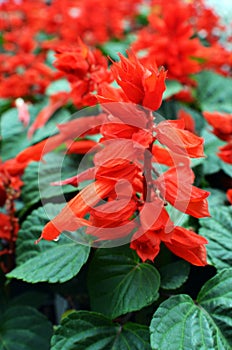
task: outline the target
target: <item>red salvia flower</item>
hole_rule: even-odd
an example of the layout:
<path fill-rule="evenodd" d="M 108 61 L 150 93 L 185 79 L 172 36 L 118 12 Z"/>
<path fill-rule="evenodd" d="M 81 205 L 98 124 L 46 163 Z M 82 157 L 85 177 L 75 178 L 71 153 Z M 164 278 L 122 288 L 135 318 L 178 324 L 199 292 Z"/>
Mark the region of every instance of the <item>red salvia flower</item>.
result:
<path fill-rule="evenodd" d="M 152 110 L 156 110 L 160 107 L 162 100 L 162 96 L 165 89 L 165 81 L 167 72 L 163 68 L 159 71 L 157 67 L 153 65 L 152 67 L 147 68 L 143 66 L 132 52 L 128 52 L 128 59 L 119 54 L 121 61 L 119 62 L 115 62 L 111 68 L 114 75 L 115 79 L 126 95 L 130 101 L 148 108 Z"/>
<path fill-rule="evenodd" d="M 71 184 L 78 187 L 81 181 L 92 180 L 90 184 L 81 190 L 64 208 L 55 218 L 46 225 L 40 238 L 51 240 L 55 239 L 64 231 L 75 231 L 84 226 L 86 234 L 92 235 L 92 243 L 98 244 L 102 241 L 124 239 L 131 240 L 131 248 L 137 251 L 142 260 L 149 259 L 153 260 L 159 251 L 160 242 L 164 242 L 172 252 L 196 265 L 206 265 L 205 239 L 190 231 L 175 226 L 166 209 L 166 205 L 171 205 L 184 212 L 197 218 L 209 216 L 208 208 L 206 199 L 210 193 L 192 185 L 194 180 L 194 175 L 190 167 L 189 157 L 195 158 L 203 156 L 203 139 L 184 129 L 184 120 L 156 122 L 150 109 L 156 109 L 160 106 L 165 85 L 166 71 L 158 70 L 156 66 L 145 66 L 140 63 L 133 53 L 129 53 L 127 58 L 120 56 L 120 62 L 113 63 L 112 70 L 116 80 L 121 87 L 116 90 L 103 83 L 104 88 L 98 90 L 98 100 L 106 102 L 101 105 L 104 112 L 95 117 L 79 118 L 58 126 L 59 134 L 51 138 L 51 148 L 48 144 L 48 151 L 60 142 L 65 143 L 69 147 L 79 153 L 85 152 L 93 152 L 93 166 L 74 177 L 54 184 Z M 76 73 L 83 80 L 89 68 L 84 64 L 79 66 L 80 62 L 75 61 Z M 90 135 L 99 133 L 103 136 L 97 143 L 83 138 Z M 166 172 L 159 174 L 156 167 L 159 163 L 171 166 Z M 26 160 L 31 153 L 30 148 L 17 157 L 17 160 Z M 38 156 L 42 156 L 42 148 L 48 140 L 32 147 L 38 147 Z M 83 47 L 81 56 L 87 53 Z"/>

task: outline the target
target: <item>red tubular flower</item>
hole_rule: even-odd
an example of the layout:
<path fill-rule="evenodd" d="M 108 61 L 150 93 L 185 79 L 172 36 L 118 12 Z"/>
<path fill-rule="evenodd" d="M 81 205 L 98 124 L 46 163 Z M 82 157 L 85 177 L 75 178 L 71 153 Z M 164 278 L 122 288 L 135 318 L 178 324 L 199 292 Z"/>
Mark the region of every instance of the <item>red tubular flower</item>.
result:
<path fill-rule="evenodd" d="M 228 201 L 232 204 L 232 189 L 229 189 L 227 192 L 227 197 Z"/>
<path fill-rule="evenodd" d="M 14 224 L 17 226 L 13 229 L 13 237 L 12 234 L 12 224 L 11 219 L 8 215 L 1 213 L 0 214 L 0 239 L 3 239 L 7 241 L 11 241 L 13 238 L 13 241 L 15 241 L 17 236 L 17 234 L 19 227 L 18 222 L 17 224 L 16 220 Z"/>
<path fill-rule="evenodd" d="M 37 161 L 41 160 L 46 153 L 50 152 L 60 145 L 63 141 L 63 136 L 61 135 L 55 135 L 36 144 L 29 147 L 22 151 L 16 156 L 15 161 L 16 169 L 17 167 L 22 174 L 24 170 L 31 161 Z"/>
<path fill-rule="evenodd" d="M 38 241 L 43 238 L 47 240 L 54 240 L 59 236 L 62 231 L 67 230 L 73 231 L 83 226 L 90 226 L 90 222 L 83 218 L 87 212 L 89 212 L 93 206 L 97 204 L 100 200 L 105 198 L 112 189 L 113 184 L 109 181 L 99 181 L 92 183 L 86 187 L 67 204 L 57 216 L 44 227 L 42 234 Z"/>
<path fill-rule="evenodd" d="M 44 107 L 37 116 L 35 121 L 30 127 L 28 131 L 28 137 L 31 138 L 36 130 L 41 127 L 45 125 L 47 121 L 51 118 L 54 113 L 67 102 L 69 96 L 70 95 L 64 92 L 62 92 L 53 95 L 50 97 L 48 106 Z"/>
<path fill-rule="evenodd" d="M 140 219 L 141 227 L 142 227 L 144 231 L 153 230 L 157 230 L 161 228 L 163 228 L 167 234 L 168 233 L 174 228 L 174 227 L 173 223 L 170 218 L 169 215 L 164 206 L 164 203 L 160 198 L 156 197 L 150 202 L 146 203 L 141 207 L 140 212 Z"/>
<path fill-rule="evenodd" d="M 99 240 L 113 240 L 121 238 L 126 236 L 130 234 L 132 230 L 137 226 L 134 220 L 132 221 L 129 219 L 134 213 L 136 209 L 137 205 L 136 201 L 134 199 L 120 198 L 122 199 L 113 200 L 101 205 L 94 208 L 90 211 L 90 215 L 91 227 L 90 225 L 85 232 L 99 238 Z"/>
<path fill-rule="evenodd" d="M 78 107 L 93 105 L 97 103 L 96 96 L 91 93 L 98 89 L 98 86 L 105 82 L 112 82 L 112 76 L 108 68 L 107 60 L 99 50 L 90 50 L 79 38 L 77 45 L 74 47 L 69 46 L 56 48 L 56 60 L 54 63 L 55 67 L 66 74 L 71 86 L 71 90 L 70 95 L 74 104 Z"/>
<path fill-rule="evenodd" d="M 195 133 L 195 122 L 193 118 L 190 113 L 188 113 L 182 109 L 178 112 L 178 119 L 183 120 L 185 125 L 185 129 L 192 133 Z"/>
<path fill-rule="evenodd" d="M 204 139 L 195 135 L 188 131 L 178 128 L 177 124 L 170 121 L 162 121 L 155 127 L 156 135 L 157 140 L 162 144 L 168 147 L 171 151 L 194 158 L 203 157 L 204 155 L 203 149 L 203 145 Z"/>
<path fill-rule="evenodd" d="M 92 140 L 77 140 L 79 141 L 71 142 L 73 141 L 68 141 L 66 142 L 67 150 L 67 154 L 84 154 L 88 152 L 90 153 L 92 149 L 92 152 L 96 152 L 99 149 L 98 144 L 98 143 Z"/>
<path fill-rule="evenodd" d="M 188 169 L 184 166 L 182 167 L 173 167 L 168 170 L 163 174 L 156 180 L 155 179 L 155 184 L 161 193 L 161 196 L 164 198 L 176 208 L 181 211 L 185 213 L 193 216 L 199 218 L 210 216 L 208 209 L 208 204 L 206 198 L 211 194 L 207 191 L 198 188 L 192 185 L 193 181 L 193 174 L 190 169 Z"/>
<path fill-rule="evenodd" d="M 193 232 L 182 227 L 177 227 L 173 230 L 170 242 L 165 242 L 165 245 L 176 255 L 196 266 L 203 266 L 207 265 L 205 244 L 209 243 L 205 238 Z"/>
<path fill-rule="evenodd" d="M 172 232 L 168 235 L 161 229 L 155 231 L 151 230 L 148 231 L 143 235 L 136 239 L 131 241 L 130 247 L 135 250 L 140 257 L 144 261 L 149 260 L 153 261 L 159 252 L 160 248 L 160 243 L 163 241 L 168 248 L 176 255 L 180 257 L 194 265 L 199 266 L 204 266 L 207 264 L 206 257 L 206 252 L 205 245 L 209 242 L 203 237 L 198 235 L 192 231 L 186 229 L 181 227 L 175 227 Z"/>
<path fill-rule="evenodd" d="M 210 112 L 204 111 L 203 114 L 208 123 L 213 126 L 214 129 L 213 132 L 216 136 L 225 141 L 229 141 L 232 140 L 232 114 L 225 113 L 219 112 Z"/>
<path fill-rule="evenodd" d="M 153 231 L 148 231 L 145 233 L 140 235 L 140 233 L 138 230 L 137 235 L 140 238 L 134 239 L 133 239 L 130 244 L 130 248 L 135 250 L 138 255 L 142 260 L 144 263 L 147 259 L 148 260 L 154 261 L 155 258 L 158 254 L 160 250 L 160 245 L 161 241 L 157 230 L 157 234 Z"/>
<path fill-rule="evenodd" d="M 112 67 L 112 71 L 117 82 L 131 102 L 141 105 L 148 108 L 152 110 L 157 110 L 160 106 L 162 102 L 162 96 L 165 89 L 165 81 L 167 72 L 163 68 L 159 71 L 157 67 L 153 65 L 153 67 L 145 68 L 139 61 L 132 52 L 128 52 L 128 59 L 119 54 L 121 61 L 115 62 Z"/>
<path fill-rule="evenodd" d="M 230 143 L 226 144 L 226 145 L 219 148 L 219 152 L 218 155 L 223 161 L 227 163 L 232 164 L 232 140 Z"/>

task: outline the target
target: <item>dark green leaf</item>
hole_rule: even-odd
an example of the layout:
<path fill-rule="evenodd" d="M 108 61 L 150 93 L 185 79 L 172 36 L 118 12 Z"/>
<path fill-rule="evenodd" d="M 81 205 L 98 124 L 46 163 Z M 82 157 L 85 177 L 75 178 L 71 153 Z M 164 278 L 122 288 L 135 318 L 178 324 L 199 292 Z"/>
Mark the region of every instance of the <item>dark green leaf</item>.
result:
<path fill-rule="evenodd" d="M 7 275 L 8 278 L 14 278 L 21 279 L 27 282 L 34 283 L 47 281 L 51 283 L 64 282 L 75 276 L 88 259 L 90 248 L 86 246 L 77 243 L 71 240 L 62 234 L 58 242 L 50 241 L 46 241 L 42 240 L 39 244 L 35 245 L 34 242 L 40 235 L 44 225 L 48 220 L 48 215 L 51 217 L 51 205 L 36 210 L 29 216 L 23 224 L 18 236 L 16 253 L 18 266 Z"/>
<path fill-rule="evenodd" d="M 101 46 L 102 51 L 103 51 L 106 56 L 110 56 L 114 61 L 118 61 L 119 59 L 118 53 L 120 53 L 124 55 L 125 57 L 126 53 L 126 49 L 127 50 L 129 46 L 129 42 L 115 41 L 111 41 L 113 42 L 108 42 Z"/>
<path fill-rule="evenodd" d="M 168 349 L 177 350 L 207 350 L 211 349 L 230 350 L 230 347 L 222 334 L 210 316 L 205 311 L 198 307 L 188 295 L 178 295 L 170 298 L 159 306 L 152 319 L 150 328 L 151 336 L 151 346 L 153 350 L 164 350 Z"/>
<path fill-rule="evenodd" d="M 215 207 L 210 209 L 211 216 L 210 218 L 200 219 L 200 223 L 201 227 L 199 233 L 206 238 L 210 242 L 207 246 L 208 262 L 213 265 L 219 270 L 228 267 L 232 266 L 232 210 L 232 206 L 228 207 L 224 206 Z"/>
<path fill-rule="evenodd" d="M 15 157 L 19 152 L 30 145 L 30 141 L 26 138 L 26 130 L 22 123 L 18 120 L 18 113 L 16 108 L 12 108 L 2 114 L 1 119 L 1 135 L 2 139 L 1 150 L 1 156 L 4 161 L 11 158 Z"/>
<path fill-rule="evenodd" d="M 4 313 L 0 315 L 0 350 L 42 350 L 50 350 L 49 344 L 52 333 L 52 326 L 48 320 L 40 313 L 36 309 L 26 306 L 14 306 L 7 309 Z"/>
<path fill-rule="evenodd" d="M 61 186 L 54 186 L 50 183 L 73 176 L 77 173 L 77 167 L 75 163 L 68 157 L 63 154 L 55 153 L 49 153 L 44 158 L 44 162 L 33 162 L 29 164 L 25 171 L 23 178 L 24 185 L 22 189 L 22 195 L 24 203 L 28 206 L 30 206 L 38 202 L 42 199 L 48 199 L 54 197 L 63 197 L 64 193 L 69 193 L 77 190 L 76 188 L 69 185 Z"/>
<path fill-rule="evenodd" d="M 58 131 L 57 124 L 59 124 L 67 122 L 71 117 L 70 113 L 65 109 L 63 108 L 61 109 L 60 109 L 56 112 L 54 114 L 48 121 L 44 126 L 36 130 L 35 133 L 32 138 L 33 144 L 39 142 L 44 139 L 49 137 L 57 133 Z"/>
<path fill-rule="evenodd" d="M 230 344 L 232 349 L 232 287 L 232 268 L 221 270 L 215 277 L 206 282 L 199 293 L 197 300 L 204 309 L 208 312 L 222 332 Z"/>
<path fill-rule="evenodd" d="M 60 326 L 56 330 L 51 342 L 51 350 L 131 350 L 150 350 L 148 327 L 131 323 L 124 324 L 123 326 L 113 322 L 102 315 L 93 312 L 81 311 L 79 312 L 73 312 L 63 319 Z"/>
<path fill-rule="evenodd" d="M 54 80 L 51 84 L 50 83 L 46 90 L 46 95 L 52 95 L 59 92 L 70 92 L 71 90 L 69 82 L 65 79 Z"/>
<path fill-rule="evenodd" d="M 224 77 L 216 73 L 209 71 L 204 71 L 199 74 L 196 77 L 198 83 L 196 92 L 198 101 L 202 110 L 205 111 L 215 111 L 226 112 L 230 113 L 232 109 L 232 78 Z"/>
<path fill-rule="evenodd" d="M 132 311 L 138 310 L 154 302 L 158 297 L 158 291 L 160 284 L 160 279 L 159 274 L 155 268 L 149 264 L 141 262 L 135 252 L 126 247 L 117 247 L 119 248 L 107 249 L 99 249 L 90 265 L 89 278 L 89 290 L 92 309 L 102 313 L 113 319 L 119 316 Z"/>
<path fill-rule="evenodd" d="M 176 80 L 167 80 L 166 83 L 166 89 L 163 95 L 163 99 L 166 99 L 170 97 L 175 94 L 176 94 L 182 90 L 183 88 L 182 84 L 181 84 Z"/>
<path fill-rule="evenodd" d="M 153 350 L 164 350 L 162 349 L 183 350 L 187 349 L 196 350 L 200 349 L 203 350 L 213 349 L 230 350 L 232 343 L 232 292 L 231 288 L 232 280 L 232 268 L 225 269 L 220 272 L 203 286 L 197 298 L 197 304 L 187 295 L 178 295 L 170 298 L 161 304 L 153 316 L 150 327 L 151 337 L 151 345 Z"/>
<path fill-rule="evenodd" d="M 217 189 L 211 188 L 205 188 L 203 189 L 210 192 L 210 196 L 207 199 L 209 206 L 209 211 L 211 214 L 211 210 L 216 207 L 224 206 L 227 199 L 226 200 L 226 196 L 225 192 L 222 191 Z"/>
<path fill-rule="evenodd" d="M 217 155 L 218 151 L 218 148 L 224 144 L 221 140 L 220 140 L 206 128 L 202 133 L 202 137 L 204 138 L 204 152 L 206 156 L 206 157 L 203 162 L 204 172 L 204 174 L 212 174 L 219 171 L 221 168 L 221 161 Z"/>
<path fill-rule="evenodd" d="M 160 269 L 161 279 L 161 287 L 164 289 L 176 289 L 180 287 L 183 283 L 185 283 L 188 278 L 190 270 L 190 264 L 185 261 L 181 260 L 179 261 L 170 263 L 170 264 L 164 266 Z"/>

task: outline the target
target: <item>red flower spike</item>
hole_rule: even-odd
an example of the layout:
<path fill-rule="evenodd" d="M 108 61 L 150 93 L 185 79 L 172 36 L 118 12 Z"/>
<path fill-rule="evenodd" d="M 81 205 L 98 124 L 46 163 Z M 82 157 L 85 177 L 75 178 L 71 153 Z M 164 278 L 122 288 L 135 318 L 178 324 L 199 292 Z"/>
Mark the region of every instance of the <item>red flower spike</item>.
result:
<path fill-rule="evenodd" d="M 114 62 L 112 67 L 112 71 L 117 82 L 124 92 L 129 100 L 134 103 L 141 105 L 152 110 L 157 110 L 160 106 L 162 102 L 162 96 L 165 89 L 165 81 L 167 72 L 162 68 L 159 72 L 156 66 L 146 68 L 143 66 L 132 52 L 128 52 L 128 59 L 119 54 L 120 60 L 119 62 Z"/>

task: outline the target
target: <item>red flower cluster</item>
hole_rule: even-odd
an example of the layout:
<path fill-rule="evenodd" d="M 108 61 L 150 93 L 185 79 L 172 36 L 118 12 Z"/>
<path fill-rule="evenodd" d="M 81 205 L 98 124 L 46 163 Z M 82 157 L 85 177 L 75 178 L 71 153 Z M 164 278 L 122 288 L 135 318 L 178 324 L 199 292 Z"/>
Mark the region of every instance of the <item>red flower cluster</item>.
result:
<path fill-rule="evenodd" d="M 60 76 L 46 64 L 48 50 L 63 45 L 72 45 L 80 36 L 89 44 L 103 43 L 112 38 L 122 38 L 126 29 L 125 24 L 132 26 L 138 10 L 138 5 L 141 0 L 126 1 L 120 0 L 116 3 L 109 0 L 55 0 L 49 1 L 39 0 L 35 2 L 30 0 L 18 1 L 9 0 L 1 2 L 0 7 L 0 31 L 2 36 L 4 52 L 0 53 L 0 73 L 3 78 L 0 84 L 0 97 L 7 98 L 15 98 L 20 97 L 32 99 L 37 94 L 43 94 L 49 83 Z M 98 60 L 99 54 L 96 53 L 95 59 Z"/>
<path fill-rule="evenodd" d="M 132 46 L 133 49 L 140 54 L 142 62 L 149 62 L 153 56 L 159 66 L 164 66 L 168 71 L 168 78 L 175 79 L 188 86 L 196 83 L 192 80 L 191 75 L 199 72 L 204 68 L 212 68 L 222 73 L 226 61 L 231 68 L 231 53 L 222 46 L 219 42 L 219 37 L 213 36 L 213 29 L 218 28 L 223 29 L 219 22 L 219 17 L 201 1 L 183 1 L 179 0 L 175 1 L 155 0 L 152 3 L 151 12 L 148 18 L 149 22 L 148 26 L 141 29 L 138 33 L 138 38 Z M 185 88 L 183 95 L 179 98 L 189 101 L 191 96 L 191 92 Z M 197 33 L 204 34 L 204 40 L 208 42 L 209 46 L 204 46 L 201 39 Z"/>
<path fill-rule="evenodd" d="M 81 107 L 96 104 L 97 100 L 93 93 L 98 90 L 98 86 L 106 82 L 112 82 L 112 76 L 108 70 L 108 63 L 106 59 L 98 49 L 91 50 L 79 40 L 78 44 L 74 47 L 58 47 L 56 55 L 56 60 L 53 65 L 59 70 L 65 73 L 71 85 L 71 91 L 70 96 L 75 106 L 80 108 Z"/>
<path fill-rule="evenodd" d="M 222 140 L 228 142 L 225 145 L 220 147 L 219 150 L 218 155 L 221 159 L 222 160 L 227 163 L 232 164 L 232 114 L 219 112 L 208 112 L 206 110 L 203 114 L 208 123 L 213 127 L 213 132 L 216 136 Z M 227 197 L 230 203 L 232 204 L 232 189 L 227 190 Z"/>
<path fill-rule="evenodd" d="M 208 123 L 213 126 L 213 132 L 216 136 L 222 140 L 227 142 L 228 143 L 224 146 L 220 147 L 218 155 L 223 161 L 232 164 L 232 114 L 225 113 L 219 112 L 210 112 L 205 111 L 203 114 Z"/>
<path fill-rule="evenodd" d="M 189 230 L 174 225 L 167 207 L 174 207 L 180 211 L 198 218 L 209 216 L 207 201 L 208 192 L 193 186 L 194 176 L 190 166 L 189 157 L 203 157 L 203 139 L 184 129 L 184 121 L 155 121 L 152 111 L 160 107 L 165 84 L 166 73 L 163 69 L 158 70 L 156 66 L 146 66 L 141 64 L 133 53 L 129 53 L 128 58 L 120 56 L 121 60 L 112 66 L 112 71 L 120 88 L 114 89 L 105 83 L 99 90 L 98 98 L 102 105 L 103 113 L 95 117 L 80 118 L 59 126 L 60 134 L 53 137 L 69 140 L 66 147 L 70 148 L 70 140 L 86 136 L 95 133 L 101 133 L 102 137 L 98 143 L 94 143 L 93 152 L 93 167 L 88 169 L 74 177 L 58 183 L 67 183 L 77 186 L 85 180 L 93 180 L 90 184 L 80 191 L 63 209 L 56 217 L 45 226 L 41 238 L 52 240 L 56 238 L 64 231 L 76 231 L 81 227 L 86 227 L 86 235 L 91 235 L 93 244 L 123 240 L 131 243 L 131 248 L 136 250 L 143 261 L 148 259 L 153 260 L 158 253 L 161 241 L 175 254 L 196 265 L 206 265 L 206 254 L 205 245 L 208 241 Z M 168 170 L 162 173 L 158 172 L 159 162 L 169 166 Z M 83 148 L 83 141 L 75 141 L 76 151 Z M 78 69 L 78 65 L 73 65 L 73 69 Z"/>
<path fill-rule="evenodd" d="M 4 272 L 8 272 L 12 268 L 13 264 L 13 260 L 6 257 L 13 257 L 13 256 L 18 230 L 19 229 L 18 220 L 15 215 L 15 207 L 14 200 L 19 197 L 20 193 L 20 189 L 23 184 L 19 177 L 12 174 L 10 168 L 8 168 L 8 163 L 0 163 L 0 207 L 5 210 L 0 213 L 0 256 L 5 257 L 0 263 L 0 266 Z"/>

